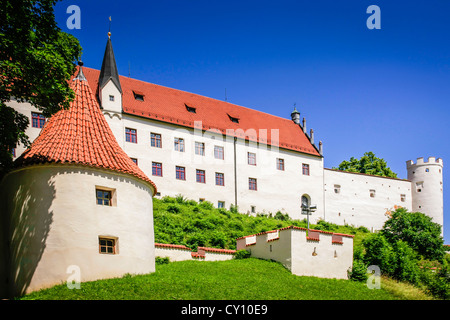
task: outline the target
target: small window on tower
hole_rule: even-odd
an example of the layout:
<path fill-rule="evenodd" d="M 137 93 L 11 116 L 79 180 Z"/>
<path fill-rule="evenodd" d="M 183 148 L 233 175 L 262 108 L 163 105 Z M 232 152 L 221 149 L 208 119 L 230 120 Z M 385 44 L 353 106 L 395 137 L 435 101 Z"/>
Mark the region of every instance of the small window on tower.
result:
<path fill-rule="evenodd" d="M 369 190 L 370 196 L 370 197 L 374 198 L 376 194 L 376 190 L 373 189 Z"/>
<path fill-rule="evenodd" d="M 423 182 L 416 182 L 416 190 L 417 192 L 421 192 L 423 187 Z"/>
<path fill-rule="evenodd" d="M 109 101 L 112 101 L 113 103 L 114 99 L 114 95 L 109 95 Z"/>
<path fill-rule="evenodd" d="M 401 194 L 400 196 L 401 200 L 401 202 L 405 202 L 406 200 L 406 195 L 405 194 Z"/>
<path fill-rule="evenodd" d="M 99 236 L 99 253 L 104 254 L 117 254 L 117 242 L 118 238 L 114 237 L 107 237 Z"/>

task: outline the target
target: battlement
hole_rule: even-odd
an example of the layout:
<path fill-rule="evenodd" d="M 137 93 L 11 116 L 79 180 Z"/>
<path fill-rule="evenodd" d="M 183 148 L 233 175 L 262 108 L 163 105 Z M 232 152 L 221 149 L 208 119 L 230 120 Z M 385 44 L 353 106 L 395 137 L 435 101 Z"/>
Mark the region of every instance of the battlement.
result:
<path fill-rule="evenodd" d="M 413 160 L 410 160 L 406 161 L 407 167 L 408 170 L 411 167 L 426 165 L 438 165 L 442 167 L 443 167 L 443 161 L 441 158 L 431 157 L 430 157 L 426 160 L 425 161 L 423 157 L 419 157 L 421 158 L 417 158 L 417 160 L 415 164 Z"/>

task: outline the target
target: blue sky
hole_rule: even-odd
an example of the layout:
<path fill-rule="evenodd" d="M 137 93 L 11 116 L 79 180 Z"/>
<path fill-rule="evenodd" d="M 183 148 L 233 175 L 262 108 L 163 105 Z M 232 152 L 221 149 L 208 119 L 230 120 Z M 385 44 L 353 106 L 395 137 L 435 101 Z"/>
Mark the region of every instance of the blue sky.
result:
<path fill-rule="evenodd" d="M 314 129 L 316 141 L 323 141 L 325 167 L 330 168 L 353 156 L 359 158 L 368 150 L 386 160 L 391 168 L 401 178 L 406 178 L 406 161 L 429 156 L 442 157 L 444 162 L 444 243 L 450 243 L 449 179 L 446 161 L 450 161 L 450 110 L 450 25 L 447 18 L 450 13 L 450 0 L 417 1 L 347 0 L 336 1 L 320 0 L 315 1 L 213 0 L 117 1 L 63 0 L 57 4 L 55 11 L 57 21 L 61 29 L 78 37 L 83 48 L 83 60 L 86 66 L 99 69 L 105 48 L 110 16 L 113 45 L 120 74 L 142 80 L 223 100 L 227 93 L 227 101 L 289 119 L 294 103 L 307 121 L 307 127 Z M 381 10 L 381 30 L 369 30 L 365 24 L 369 16 L 366 12 L 368 5 L 377 5 Z M 81 29 L 68 30 L 66 22 L 70 15 L 65 11 L 69 5 L 78 5 L 81 11 Z"/>

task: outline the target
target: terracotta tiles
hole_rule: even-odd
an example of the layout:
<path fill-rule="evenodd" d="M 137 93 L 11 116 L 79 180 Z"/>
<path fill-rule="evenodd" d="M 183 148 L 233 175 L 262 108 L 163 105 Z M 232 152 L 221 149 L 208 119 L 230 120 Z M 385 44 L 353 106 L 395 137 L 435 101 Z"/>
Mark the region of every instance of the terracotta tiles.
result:
<path fill-rule="evenodd" d="M 38 164 L 51 163 L 76 164 L 105 169 L 132 175 L 151 184 L 156 191 L 156 186 L 129 157 L 122 149 L 117 142 L 102 113 L 95 97 L 87 81 L 76 79 L 71 81 L 71 86 L 75 93 L 75 98 L 69 109 L 60 111 L 51 117 L 45 125 L 40 134 L 31 145 L 15 162 L 16 167 Z"/>
<path fill-rule="evenodd" d="M 225 135 L 234 136 L 245 139 L 313 155 L 320 156 L 318 151 L 311 143 L 300 127 L 291 120 L 275 116 L 262 112 L 214 99 L 195 94 L 125 77 L 119 76 L 123 94 L 122 100 L 124 113 L 183 126 L 193 128 L 196 121 L 201 121 L 203 130 L 217 131 Z M 100 71 L 84 67 L 83 71 L 91 87 L 98 91 L 98 82 Z M 135 92 L 143 96 L 143 101 L 135 100 Z M 189 112 L 186 106 L 195 108 L 195 112 Z M 239 123 L 231 121 L 230 117 L 237 118 Z"/>

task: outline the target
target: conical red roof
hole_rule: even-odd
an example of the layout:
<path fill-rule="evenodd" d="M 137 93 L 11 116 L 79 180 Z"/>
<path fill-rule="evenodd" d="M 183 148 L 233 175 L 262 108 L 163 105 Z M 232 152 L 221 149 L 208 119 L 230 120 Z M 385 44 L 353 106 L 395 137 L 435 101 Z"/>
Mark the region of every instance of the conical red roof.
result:
<path fill-rule="evenodd" d="M 71 86 L 75 93 L 75 98 L 68 110 L 61 110 L 52 116 L 29 148 L 15 161 L 15 165 L 19 167 L 37 164 L 50 163 L 76 164 L 111 170 L 132 175 L 150 183 L 154 188 L 156 194 L 156 186 L 129 157 L 118 144 L 100 109 L 95 97 L 87 81 L 78 77 L 71 81 Z"/>

